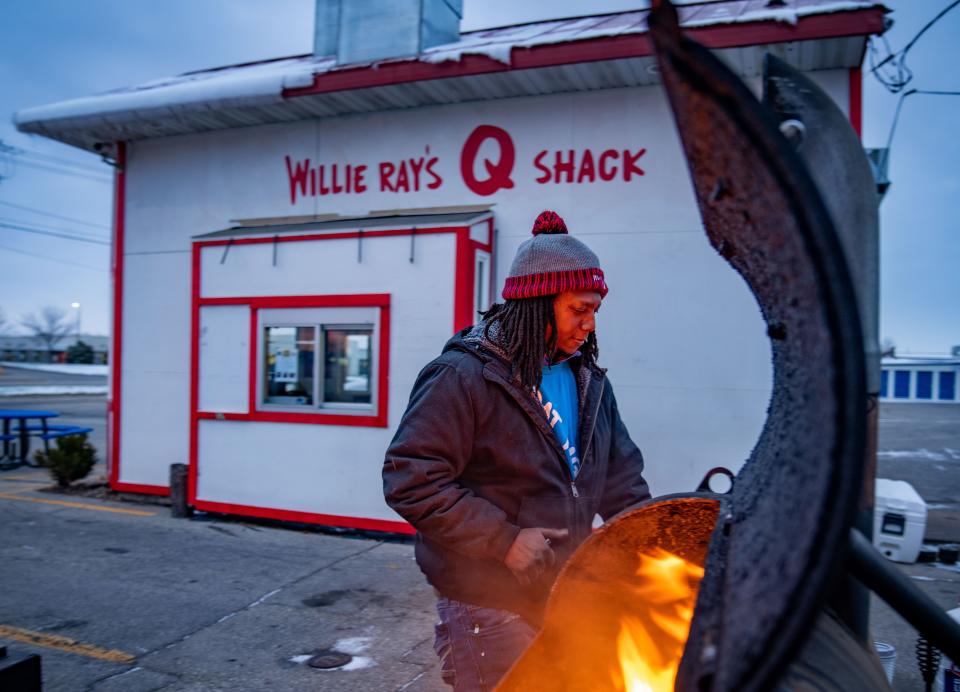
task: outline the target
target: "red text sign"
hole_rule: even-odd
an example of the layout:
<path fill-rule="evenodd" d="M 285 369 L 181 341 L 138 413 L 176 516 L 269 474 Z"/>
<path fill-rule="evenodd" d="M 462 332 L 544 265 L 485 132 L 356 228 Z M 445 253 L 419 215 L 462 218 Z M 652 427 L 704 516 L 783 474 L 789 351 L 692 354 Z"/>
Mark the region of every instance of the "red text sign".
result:
<path fill-rule="evenodd" d="M 289 156 L 284 157 L 291 205 L 297 204 L 298 198 L 361 194 L 374 190 L 384 193 L 414 193 L 441 189 L 445 183 L 443 161 L 426 146 L 424 155 L 379 161 L 375 163 L 341 162 L 314 162 L 309 158 L 296 160 Z M 647 149 L 618 148 L 596 149 L 574 149 L 540 150 L 529 161 L 535 173 L 531 181 L 540 184 L 587 184 L 617 182 L 629 183 L 647 174 L 639 164 Z M 484 124 L 476 127 L 465 139 L 460 151 L 460 173 L 464 186 L 475 195 L 488 196 L 513 187 L 518 150 L 509 132 L 497 126 Z M 477 175 L 479 151 L 488 143 L 496 147 L 496 160 L 482 159 L 483 174 Z"/>

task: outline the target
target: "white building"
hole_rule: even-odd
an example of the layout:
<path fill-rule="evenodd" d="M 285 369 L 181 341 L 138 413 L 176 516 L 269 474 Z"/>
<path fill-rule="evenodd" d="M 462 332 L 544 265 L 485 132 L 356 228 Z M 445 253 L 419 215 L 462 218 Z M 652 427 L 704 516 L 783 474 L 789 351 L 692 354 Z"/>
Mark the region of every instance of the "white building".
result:
<path fill-rule="evenodd" d="M 882 359 L 880 399 L 884 401 L 903 402 L 947 403 L 960 403 L 960 392 L 957 387 L 960 376 L 960 357 L 938 356 L 886 357 Z"/>
<path fill-rule="evenodd" d="M 748 456 L 764 423 L 771 385 L 770 350 L 760 312 L 746 285 L 710 247 L 701 226 L 686 166 L 646 35 L 646 10 L 468 32 L 403 57 L 351 58 L 356 25 L 321 25 L 317 43 L 337 51 L 196 72 L 119 91 L 20 112 L 18 128 L 113 156 L 117 161 L 113 275 L 114 321 L 111 392 L 111 483 L 115 489 L 166 494 L 170 463 L 190 463 L 190 500 L 201 509 L 363 528 L 408 531 L 382 500 L 379 468 L 419 370 L 498 293 L 510 261 L 541 209 L 554 209 L 599 256 L 611 289 L 599 318 L 600 363 L 609 368 L 622 414 L 646 457 L 648 479 L 655 494 L 693 490 L 707 469 L 721 464 L 736 470 Z M 755 0 L 739 0 L 682 7 L 681 22 L 757 89 L 763 53 L 772 52 L 810 74 L 860 126 L 861 66 L 868 34 L 882 31 L 883 6 L 863 1 L 795 0 L 775 9 Z M 399 23 L 382 17 L 361 27 L 371 45 L 398 32 Z"/>

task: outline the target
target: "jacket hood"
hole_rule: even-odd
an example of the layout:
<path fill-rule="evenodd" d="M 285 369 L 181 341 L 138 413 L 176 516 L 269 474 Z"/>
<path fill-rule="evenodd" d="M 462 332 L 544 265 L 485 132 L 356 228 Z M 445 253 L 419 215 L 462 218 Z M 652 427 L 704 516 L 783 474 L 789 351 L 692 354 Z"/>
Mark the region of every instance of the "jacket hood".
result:
<path fill-rule="evenodd" d="M 445 353 L 451 350 L 459 350 L 471 353 L 485 362 L 489 361 L 494 356 L 505 364 L 509 364 L 509 358 L 506 352 L 499 343 L 500 328 L 499 323 L 495 322 L 490 325 L 489 336 L 484 334 L 488 322 L 482 321 L 460 331 L 450 338 L 441 351 Z"/>

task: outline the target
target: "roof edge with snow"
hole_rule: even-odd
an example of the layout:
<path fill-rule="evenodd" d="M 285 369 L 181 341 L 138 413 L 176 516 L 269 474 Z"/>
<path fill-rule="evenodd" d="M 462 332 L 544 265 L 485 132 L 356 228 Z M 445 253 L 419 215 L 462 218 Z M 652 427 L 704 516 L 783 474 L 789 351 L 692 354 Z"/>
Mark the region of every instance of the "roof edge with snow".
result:
<path fill-rule="evenodd" d="M 361 65 L 338 66 L 332 57 L 301 56 L 198 71 L 97 95 L 22 110 L 13 117 L 19 131 L 41 135 L 93 151 L 97 144 L 389 109 L 523 95 L 640 85 L 656 82 L 649 42 L 646 37 L 648 9 L 517 25 L 464 33 L 459 42 L 433 47 L 415 57 Z M 774 45 L 802 70 L 860 66 L 866 36 L 883 31 L 884 5 L 870 0 L 790 0 L 784 7 L 767 7 L 767 0 L 733 0 L 678 7 L 681 23 L 690 35 L 718 52 Z M 828 55 L 804 61 L 797 47 L 807 42 L 832 42 Z M 571 65 L 593 68 L 572 74 Z"/>

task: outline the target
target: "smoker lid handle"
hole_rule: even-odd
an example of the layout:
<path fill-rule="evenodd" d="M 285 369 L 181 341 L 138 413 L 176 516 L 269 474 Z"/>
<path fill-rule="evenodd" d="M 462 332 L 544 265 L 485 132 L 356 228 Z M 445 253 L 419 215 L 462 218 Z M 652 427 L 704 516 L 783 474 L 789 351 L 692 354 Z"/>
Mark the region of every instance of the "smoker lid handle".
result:
<path fill-rule="evenodd" d="M 960 661 L 960 626 L 928 596 L 918 588 L 890 562 L 877 551 L 870 541 L 858 530 L 851 529 L 850 540 L 849 567 L 854 576 L 868 588 L 873 591 L 921 633 L 928 641 L 954 661 Z"/>

